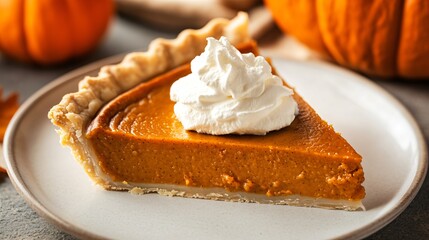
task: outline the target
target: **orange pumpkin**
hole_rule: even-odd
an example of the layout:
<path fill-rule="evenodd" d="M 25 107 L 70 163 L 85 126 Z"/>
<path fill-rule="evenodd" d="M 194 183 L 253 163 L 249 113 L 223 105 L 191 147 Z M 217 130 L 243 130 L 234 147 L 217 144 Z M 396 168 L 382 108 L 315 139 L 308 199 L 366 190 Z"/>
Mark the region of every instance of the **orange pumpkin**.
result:
<path fill-rule="evenodd" d="M 282 30 L 294 36 L 303 43 L 327 56 L 342 65 L 372 75 L 384 77 L 402 76 L 408 78 L 429 78 L 429 1 L 425 0 L 317 0 L 265 0 L 265 4 Z"/>
<path fill-rule="evenodd" d="M 0 51 L 9 56 L 16 59 L 27 62 L 34 62 L 45 65 L 59 63 L 71 58 L 80 56 L 86 53 L 95 47 L 100 40 L 108 26 L 109 20 L 114 11 L 113 0 L 0 0 Z"/>

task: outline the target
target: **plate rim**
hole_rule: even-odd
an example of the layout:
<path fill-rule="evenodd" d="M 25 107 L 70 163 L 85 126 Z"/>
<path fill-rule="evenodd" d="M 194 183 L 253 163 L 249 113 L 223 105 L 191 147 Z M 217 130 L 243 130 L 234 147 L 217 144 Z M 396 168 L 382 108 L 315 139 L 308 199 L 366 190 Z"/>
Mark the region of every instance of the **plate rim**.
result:
<path fill-rule="evenodd" d="M 14 187 L 32 209 L 49 222 L 55 226 L 68 233 L 80 238 L 105 239 L 101 236 L 84 229 L 76 226 L 49 211 L 45 205 L 35 197 L 31 190 L 27 187 L 14 159 L 14 139 L 21 123 L 30 108 L 37 103 L 45 95 L 71 80 L 97 70 L 104 65 L 113 64 L 120 61 L 126 54 L 119 54 L 96 61 L 73 70 L 55 79 L 31 95 L 21 106 L 10 122 L 6 132 L 3 144 L 4 155 L 9 177 Z M 356 81 L 375 91 L 394 105 L 410 125 L 418 144 L 419 156 L 416 173 L 408 189 L 400 199 L 390 210 L 375 221 L 338 237 L 342 239 L 361 238 L 366 237 L 374 233 L 390 223 L 406 209 L 419 191 L 426 177 L 428 166 L 428 153 L 423 134 L 418 124 L 415 119 L 404 105 L 392 95 L 384 89 L 372 81 L 361 75 L 333 64 L 316 60 L 298 60 L 279 58 L 273 58 L 274 66 L 276 61 L 291 62 L 301 64 L 314 64 L 353 76 Z"/>
<path fill-rule="evenodd" d="M 100 68 L 101 66 L 118 62 L 127 54 L 120 54 L 105 58 L 80 67 L 56 78 L 52 81 L 38 90 L 27 99 L 24 102 L 19 108 L 12 118 L 6 130 L 3 145 L 3 149 L 7 172 L 8 176 L 17 192 L 23 197 L 26 202 L 35 212 L 53 225 L 70 234 L 79 238 L 86 239 L 86 238 L 95 239 L 105 239 L 105 238 L 97 234 L 92 233 L 87 230 L 77 227 L 65 220 L 57 216 L 51 212 L 34 196 L 32 192 L 27 186 L 14 160 L 14 141 L 16 134 L 15 134 L 30 108 L 41 100 L 43 96 L 67 83 L 69 81 L 80 76 L 85 75 Z"/>

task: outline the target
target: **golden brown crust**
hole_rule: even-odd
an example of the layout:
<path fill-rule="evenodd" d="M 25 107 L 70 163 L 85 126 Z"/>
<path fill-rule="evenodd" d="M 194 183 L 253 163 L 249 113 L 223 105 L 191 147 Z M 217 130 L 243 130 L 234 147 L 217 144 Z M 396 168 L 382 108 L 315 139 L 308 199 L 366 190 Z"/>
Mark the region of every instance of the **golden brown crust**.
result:
<path fill-rule="evenodd" d="M 79 91 L 65 95 L 59 104 L 53 107 L 47 115 L 53 124 L 59 127 L 58 133 L 61 137 L 61 143 L 70 147 L 74 155 L 84 167 L 90 177 L 96 182 L 106 187 L 110 184 L 99 177 L 100 173 L 95 173 L 94 164 L 91 160 L 93 155 L 83 135 L 85 129 L 89 122 L 103 105 L 120 94 L 158 74 L 179 66 L 189 61 L 202 52 L 206 44 L 206 38 L 225 36 L 235 45 L 249 40 L 247 29 L 248 21 L 247 13 L 239 13 L 233 20 L 221 19 L 214 19 L 203 28 L 198 30 L 184 30 L 175 40 L 155 39 L 149 46 L 148 51 L 128 54 L 120 64 L 102 67 L 97 77 L 85 77 L 79 84 Z"/>

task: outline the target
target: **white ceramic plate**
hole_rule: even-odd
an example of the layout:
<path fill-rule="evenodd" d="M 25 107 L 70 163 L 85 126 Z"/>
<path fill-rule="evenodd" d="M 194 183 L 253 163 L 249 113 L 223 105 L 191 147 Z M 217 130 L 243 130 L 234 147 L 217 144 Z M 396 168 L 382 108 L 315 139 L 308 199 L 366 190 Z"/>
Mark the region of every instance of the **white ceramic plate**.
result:
<path fill-rule="evenodd" d="M 41 215 L 68 232 L 80 237 L 126 239 L 261 239 L 310 239 L 316 236 L 321 239 L 334 238 L 359 238 L 369 235 L 389 223 L 405 209 L 417 193 L 425 177 L 427 166 L 427 154 L 422 135 L 414 120 L 399 102 L 376 85 L 361 76 L 325 63 L 273 60 L 277 69 L 316 110 L 326 120 L 349 141 L 363 157 L 367 195 L 363 202 L 368 211 L 352 212 L 297 207 L 236 203 L 166 197 L 153 194 L 138 196 L 122 192 L 105 191 L 93 185 L 72 156 L 69 149 L 59 145 L 59 137 L 46 116 L 49 109 L 58 102 L 65 93 L 76 91 L 78 81 L 85 75 L 94 74 L 100 66 L 118 61 L 122 57 L 114 57 L 77 70 L 51 83 L 32 96 L 22 107 L 12 121 L 7 133 L 4 149 L 10 177 L 17 189 L 31 206 Z"/>

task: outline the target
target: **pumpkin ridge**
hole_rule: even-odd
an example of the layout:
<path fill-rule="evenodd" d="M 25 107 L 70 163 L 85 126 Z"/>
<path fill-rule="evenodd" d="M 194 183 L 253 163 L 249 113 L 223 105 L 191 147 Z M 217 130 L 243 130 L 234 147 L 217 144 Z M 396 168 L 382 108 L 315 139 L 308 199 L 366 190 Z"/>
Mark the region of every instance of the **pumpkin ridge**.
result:
<path fill-rule="evenodd" d="M 429 77 L 429 32 L 427 28 L 429 25 L 429 1 L 413 1 L 405 0 L 403 8 L 403 21 L 401 25 L 401 32 L 398 50 L 398 56 L 396 60 L 399 76 L 418 79 L 421 79 Z"/>
<path fill-rule="evenodd" d="M 0 6 L 0 49 L 3 53 L 9 57 L 20 60 L 26 62 L 30 61 L 30 56 L 22 39 L 25 35 L 23 23 L 23 18 L 24 14 L 23 7 L 24 0 L 17 0 L 13 1 L 7 1 L 3 2 Z"/>
<path fill-rule="evenodd" d="M 25 31 L 25 27 L 24 25 L 26 21 L 24 18 L 26 17 L 26 10 L 25 6 L 28 0 L 22 0 L 23 3 L 20 6 L 22 15 L 21 17 L 22 21 L 20 23 L 20 30 L 22 33 L 22 45 L 24 46 L 22 50 L 26 53 L 25 54 L 29 60 L 31 58 L 30 54 L 28 50 L 28 46 L 27 35 Z"/>
<path fill-rule="evenodd" d="M 71 50 L 70 53 L 72 58 L 75 56 L 73 56 L 77 51 L 77 42 L 75 38 L 75 37 L 79 37 L 75 28 L 75 23 L 74 25 L 75 17 L 73 13 L 73 9 L 71 8 L 72 2 L 71 4 L 70 0 L 66 0 L 65 3 L 66 6 L 65 11 L 67 12 L 69 28 L 70 30 L 70 34 L 71 38 L 69 39 L 70 41 L 70 46 L 69 46 Z"/>
<path fill-rule="evenodd" d="M 392 26 L 397 28 L 397 30 L 393 37 L 394 47 L 392 48 L 394 59 L 397 59 L 398 55 L 399 47 L 399 43 L 402 30 L 401 25 L 402 25 L 404 8 L 403 10 L 404 0 L 400 0 L 397 7 L 401 11 L 398 11 L 399 16 L 397 17 L 398 21 L 396 24 L 391 24 L 394 25 Z M 390 65 L 391 69 L 393 70 L 393 74 L 388 74 L 384 76 L 382 74 L 380 79 L 385 79 L 392 76 L 397 74 L 398 72 L 397 61 L 392 61 Z M 372 46 L 373 50 L 372 48 L 370 59 L 375 59 L 376 57 L 373 53 L 377 50 L 377 46 L 373 45 Z M 377 70 L 373 72 L 368 74 L 373 75 L 378 75 Z M 377 65 L 373 65 L 372 67 L 373 69 L 377 69 Z M 375 33 L 377 29 L 372 29 Z M 371 35 L 375 36 L 375 34 L 374 33 Z"/>
<path fill-rule="evenodd" d="M 396 43 L 396 48 L 393 50 L 395 51 L 394 55 L 396 60 L 394 63 L 394 67 L 395 75 L 399 74 L 398 66 L 398 62 L 397 60 L 399 57 L 399 51 L 402 32 L 402 25 L 404 20 L 403 19 L 404 14 L 405 10 L 404 6 L 405 4 L 405 0 L 401 0 L 400 3 L 400 9 L 402 9 L 402 11 L 400 11 L 398 27 L 398 30 L 395 37 Z"/>

